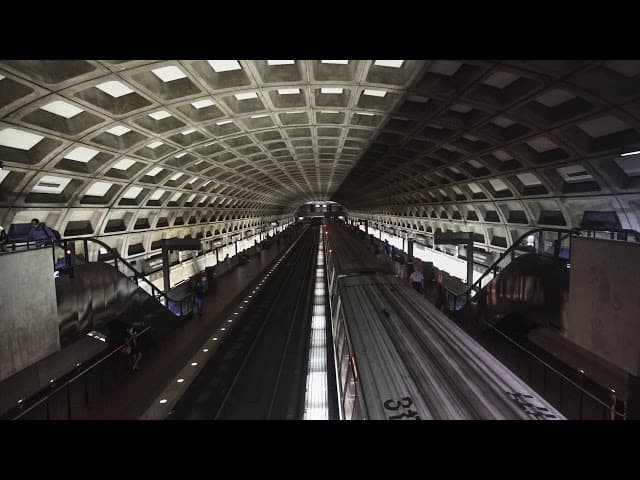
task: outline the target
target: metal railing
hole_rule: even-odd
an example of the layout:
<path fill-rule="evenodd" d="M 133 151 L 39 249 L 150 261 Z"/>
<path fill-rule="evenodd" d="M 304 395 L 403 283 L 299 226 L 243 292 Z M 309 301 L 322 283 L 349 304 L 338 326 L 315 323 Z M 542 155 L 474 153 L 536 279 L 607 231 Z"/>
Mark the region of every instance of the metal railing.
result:
<path fill-rule="evenodd" d="M 61 397 L 64 402 L 62 408 L 66 414 L 65 418 L 71 421 L 73 412 L 73 400 L 74 394 L 83 396 L 83 408 L 90 408 L 91 398 L 91 376 L 98 376 L 99 393 L 103 395 L 105 388 L 105 372 L 110 368 L 112 374 L 117 376 L 118 368 L 117 359 L 126 344 L 122 344 L 95 361 L 82 365 L 78 365 L 76 369 L 44 389 L 32 395 L 25 401 L 20 401 L 18 406 L 2 415 L 2 419 L 18 420 L 37 410 L 40 407 L 44 407 L 44 418 L 49 421 L 53 417 L 51 404 Z M 132 337 L 136 339 L 149 331 L 151 327 L 147 326 Z M 72 389 L 77 386 L 75 393 Z M 81 379 L 84 382 L 80 385 Z"/>
<path fill-rule="evenodd" d="M 90 255 L 89 242 L 99 247 L 94 251 L 97 262 L 110 264 L 126 277 L 135 283 L 176 316 L 184 316 L 192 311 L 193 303 L 193 297 L 190 293 L 178 299 L 172 299 L 164 292 L 147 279 L 144 274 L 139 271 L 119 254 L 116 250 L 100 240 L 92 237 L 72 237 L 59 240 L 14 242 L 8 242 L 5 246 L 10 245 L 10 250 L 1 253 L 9 254 L 37 248 L 51 248 L 53 261 L 56 269 L 73 275 L 73 269 L 76 263 L 90 262 Z M 62 249 L 64 253 L 64 262 L 61 266 L 56 256 L 56 248 Z M 76 251 L 77 242 L 83 246 L 82 254 Z M 106 259 L 100 261 L 100 255 L 104 255 Z M 106 253 L 100 253 L 100 249 L 104 249 Z"/>
<path fill-rule="evenodd" d="M 626 229 L 613 231 L 588 230 L 575 228 L 571 229 L 553 228 L 546 227 L 533 229 L 520 236 L 507 250 L 503 252 L 493 264 L 487 268 L 481 276 L 464 292 L 459 294 L 446 289 L 448 293 L 448 303 L 452 304 L 453 310 L 458 310 L 474 296 L 517 257 L 525 253 L 534 253 L 552 256 L 558 260 L 566 247 L 567 260 L 571 259 L 571 236 L 580 236 L 588 238 L 596 238 L 605 234 L 608 239 L 630 241 L 629 236 L 635 237 L 635 242 L 640 242 L 640 232 Z M 528 241 L 533 237 L 533 242 Z"/>
<path fill-rule="evenodd" d="M 583 370 L 577 370 L 573 373 L 578 377 L 580 384 L 568 377 L 506 334 L 482 319 L 481 323 L 507 342 L 499 347 L 485 345 L 485 348 L 492 349 L 494 356 L 501 356 L 507 359 L 506 363 L 516 363 L 514 349 L 523 353 L 528 362 L 526 366 L 526 381 L 534 389 L 534 369 L 536 365 L 543 367 L 541 380 L 542 386 L 538 385 L 537 391 L 551 403 L 557 403 L 558 410 L 570 411 L 565 406 L 570 396 L 565 392 L 568 388 L 577 391 L 575 419 L 581 420 L 585 418 L 585 401 L 591 402 L 591 411 L 599 410 L 598 415 L 591 415 L 587 418 L 599 418 L 605 420 L 627 420 L 627 400 L 619 400 L 616 390 L 608 388 L 609 404 L 585 389 L 584 383 L 587 378 Z M 554 376 L 559 379 L 558 398 L 550 399 L 550 379 Z"/>

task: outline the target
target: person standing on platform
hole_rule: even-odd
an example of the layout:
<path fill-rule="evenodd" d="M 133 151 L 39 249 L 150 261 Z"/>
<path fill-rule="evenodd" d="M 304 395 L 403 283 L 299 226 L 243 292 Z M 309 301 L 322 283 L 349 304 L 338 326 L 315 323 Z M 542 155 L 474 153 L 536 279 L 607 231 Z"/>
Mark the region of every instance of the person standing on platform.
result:
<path fill-rule="evenodd" d="M 1 224 L 0 226 L 0 252 L 2 252 L 6 251 L 5 245 L 8 243 L 8 236 Z"/>
<path fill-rule="evenodd" d="M 202 316 L 203 305 L 203 301 L 205 294 L 205 286 L 203 281 L 201 277 L 198 277 L 195 281 L 193 288 L 193 292 L 194 302 L 196 314 L 200 317 Z"/>
<path fill-rule="evenodd" d="M 418 270 L 414 270 L 411 274 L 409 278 L 412 285 L 414 289 L 420 293 L 422 293 L 422 290 L 424 278 L 423 274 Z"/>

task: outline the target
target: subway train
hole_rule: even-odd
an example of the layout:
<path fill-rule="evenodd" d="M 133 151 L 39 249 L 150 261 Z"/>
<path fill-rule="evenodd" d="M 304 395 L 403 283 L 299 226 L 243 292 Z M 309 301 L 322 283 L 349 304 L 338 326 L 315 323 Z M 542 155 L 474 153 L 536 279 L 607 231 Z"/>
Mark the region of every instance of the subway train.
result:
<path fill-rule="evenodd" d="M 365 243 L 346 230 L 342 222 L 325 220 L 324 234 L 336 380 L 339 399 L 339 414 L 341 419 L 400 420 L 489 420 L 566 419 L 560 413 L 427 300 L 393 273 L 389 267 L 366 248 Z"/>

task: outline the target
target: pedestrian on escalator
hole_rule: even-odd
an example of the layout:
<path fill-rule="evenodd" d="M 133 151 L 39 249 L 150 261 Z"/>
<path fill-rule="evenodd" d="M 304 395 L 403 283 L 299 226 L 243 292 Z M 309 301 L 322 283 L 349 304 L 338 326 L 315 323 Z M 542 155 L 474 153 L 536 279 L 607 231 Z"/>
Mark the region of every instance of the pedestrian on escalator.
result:
<path fill-rule="evenodd" d="M 31 222 L 32 227 L 29 232 L 27 237 L 29 241 L 35 241 L 36 247 L 39 248 L 50 245 L 57 239 L 55 231 L 49 227 L 43 222 L 40 222 L 37 218 L 33 218 Z"/>

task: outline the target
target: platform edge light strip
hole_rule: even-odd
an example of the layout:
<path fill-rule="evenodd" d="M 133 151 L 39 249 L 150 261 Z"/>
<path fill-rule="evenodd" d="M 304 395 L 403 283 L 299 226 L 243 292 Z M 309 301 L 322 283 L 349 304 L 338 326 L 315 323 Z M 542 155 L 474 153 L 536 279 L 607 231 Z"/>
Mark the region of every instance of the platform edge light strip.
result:
<path fill-rule="evenodd" d="M 310 336 L 304 413 L 303 420 L 328 420 L 327 359 L 326 342 L 325 290 L 324 275 L 325 264 L 322 231 L 321 227 L 316 264 L 315 288 L 312 320 Z"/>

